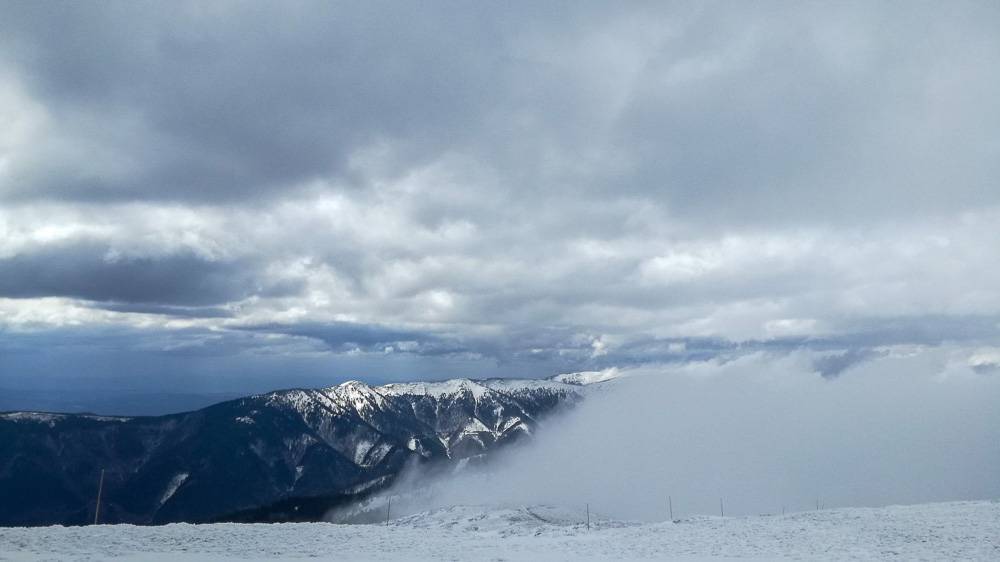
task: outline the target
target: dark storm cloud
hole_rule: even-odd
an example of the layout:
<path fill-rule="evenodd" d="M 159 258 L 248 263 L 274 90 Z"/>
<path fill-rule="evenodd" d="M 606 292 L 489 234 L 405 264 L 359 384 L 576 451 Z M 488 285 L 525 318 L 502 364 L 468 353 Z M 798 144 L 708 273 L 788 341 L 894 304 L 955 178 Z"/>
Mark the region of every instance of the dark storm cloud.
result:
<path fill-rule="evenodd" d="M 188 253 L 160 256 L 109 256 L 107 248 L 96 245 L 71 245 L 60 247 L 50 247 L 30 253 L 0 259 L 0 297 L 21 298 L 56 296 L 112 303 L 109 309 L 127 312 L 160 312 L 196 314 L 190 307 L 221 304 L 241 300 L 254 295 L 274 293 L 283 289 L 261 286 L 252 264 L 235 261 L 213 261 Z M 136 304 L 153 305 L 169 305 L 176 308 L 137 308 Z M 206 311 L 209 316 L 219 315 L 218 308 Z"/>
<path fill-rule="evenodd" d="M 538 364 L 581 365 L 591 352 L 590 339 L 577 337 L 568 329 L 537 327 L 530 329 L 509 329 L 501 336 L 470 333 L 455 327 L 442 326 L 435 329 L 419 328 L 401 328 L 383 325 L 351 322 L 301 322 L 293 324 L 273 324 L 246 326 L 239 329 L 252 332 L 278 334 L 309 338 L 321 342 L 332 352 L 396 353 L 424 357 L 456 356 L 460 355 L 484 358 L 502 365 L 517 361 L 526 361 Z M 532 348 L 538 349 L 536 353 L 530 352 Z"/>
<path fill-rule="evenodd" d="M 245 331 L 280 334 L 310 338 L 322 342 L 330 349 L 337 352 L 360 351 L 382 353 L 389 347 L 400 347 L 399 351 L 411 352 L 423 355 L 432 355 L 462 352 L 466 350 L 449 346 L 440 338 L 426 331 L 399 329 L 378 325 L 344 322 L 315 323 L 311 322 L 302 322 L 296 324 L 286 325 L 274 324 L 250 326 L 241 328 Z"/>
<path fill-rule="evenodd" d="M 825 378 L 834 378 L 838 376 L 848 369 L 863 362 L 885 355 L 885 352 L 880 352 L 868 349 L 850 349 L 843 352 L 820 356 L 813 360 L 813 365 L 816 371 Z"/>
<path fill-rule="evenodd" d="M 1000 59 L 1000 43 L 992 32 L 1000 22 L 996 6 L 965 4 L 966 10 L 902 9 L 893 4 L 787 5 L 771 3 L 604 9 L 581 4 L 545 5 L 513 3 L 498 7 L 443 3 L 408 6 L 391 3 L 340 4 L 299 2 L 279 5 L 181 3 L 165 8 L 153 3 L 74 4 L 18 3 L 5 6 L 1 59 L 57 125 L 35 152 L 11 164 L 8 197 L 83 200 L 129 199 L 234 202 L 287 193 L 316 178 L 364 187 L 375 179 L 402 174 L 447 154 L 461 154 L 498 177 L 505 192 L 604 196 L 625 191 L 710 220 L 832 218 L 896 213 L 899 195 L 918 190 L 904 210 L 929 210 L 996 202 L 995 181 L 1000 172 L 991 138 L 1000 114 L 989 101 L 1000 96 L 1000 79 L 980 71 Z"/>
<path fill-rule="evenodd" d="M 1000 372 L 1000 363 L 982 363 L 971 366 L 974 372 L 985 375 L 991 375 Z"/>
<path fill-rule="evenodd" d="M 407 165 L 432 157 L 480 130 L 493 105 L 506 96 L 499 29 L 504 20 L 463 5 L 432 5 L 297 3 L 271 5 L 184 3 L 167 8 L 154 3 L 94 4 L 22 4 L 6 6 L 3 27 L 3 58 L 59 122 L 58 132 L 71 144 L 91 144 L 54 161 L 44 161 L 45 153 L 15 169 L 14 197 L 51 197 L 86 200 L 143 199 L 234 201 L 272 192 L 285 193 L 299 183 L 328 175 L 351 181 L 347 161 L 357 150 L 384 143 Z M 80 162 L 91 150 L 112 155 L 105 170 Z"/>
<path fill-rule="evenodd" d="M 394 353 L 422 357 L 467 355 L 490 360 L 499 365 L 516 363 L 537 365 L 539 374 L 633 366 L 711 361 L 727 362 L 751 354 L 762 353 L 778 356 L 799 352 L 813 353 L 812 367 L 824 378 L 835 378 L 850 368 L 887 354 L 890 347 L 903 345 L 934 346 L 949 344 L 968 346 L 987 344 L 1000 338 L 1000 318 L 925 318 L 869 322 L 865 332 L 824 336 L 739 340 L 716 337 L 659 337 L 637 334 L 620 336 L 620 341 L 607 347 L 595 346 L 602 336 L 586 333 L 586 327 L 554 327 L 548 326 L 508 327 L 501 336 L 476 334 L 456 327 L 439 326 L 434 329 L 404 329 L 381 325 L 346 322 L 253 325 L 238 329 L 255 333 L 288 335 L 317 340 L 333 353 L 358 352 L 370 354 Z M 984 363 L 983 372 L 991 366 Z"/>
<path fill-rule="evenodd" d="M 781 15 L 766 2 L 751 9 L 704 10 L 694 22 L 651 54 L 645 69 L 650 78 L 639 83 L 619 125 L 620 142 L 637 150 L 640 163 L 624 184 L 664 197 L 682 212 L 725 221 L 835 220 L 918 212 L 934 212 L 997 202 L 995 183 L 1000 171 L 993 142 L 1000 115 L 988 101 L 1000 95 L 1000 82 L 995 74 L 982 75 L 980 64 L 1000 60 L 1000 43 L 993 32 L 1000 23 L 1000 10 L 986 4 L 964 4 L 968 10 L 944 10 L 934 16 L 923 10 L 896 10 L 900 5 L 840 3 L 833 11 L 815 4 L 781 5 Z M 900 196 L 915 192 L 921 196 L 900 201 Z"/>
<path fill-rule="evenodd" d="M 304 337 L 320 341 L 333 352 L 398 353 L 426 357 L 466 355 L 491 360 L 498 364 L 525 363 L 538 365 L 542 375 L 555 367 L 557 373 L 565 370 L 598 369 L 618 365 L 701 360 L 737 355 L 761 349 L 786 350 L 801 348 L 800 344 L 780 341 L 740 343 L 710 338 L 678 338 L 664 339 L 641 337 L 622 345 L 607 353 L 595 354 L 594 342 L 597 338 L 578 328 L 543 326 L 508 327 L 502 335 L 479 334 L 456 327 L 441 326 L 434 329 L 403 329 L 380 325 L 345 322 L 317 323 L 313 321 L 286 325 L 276 324 L 248 326 L 240 330 Z"/>
<path fill-rule="evenodd" d="M 935 346 L 947 343 L 984 344 L 1000 341 L 1000 316 L 991 314 L 969 315 L 957 315 L 923 314 L 903 317 L 881 318 L 855 318 L 845 322 L 841 327 L 843 334 L 831 339 L 845 346 L 886 346 L 908 344 Z"/>

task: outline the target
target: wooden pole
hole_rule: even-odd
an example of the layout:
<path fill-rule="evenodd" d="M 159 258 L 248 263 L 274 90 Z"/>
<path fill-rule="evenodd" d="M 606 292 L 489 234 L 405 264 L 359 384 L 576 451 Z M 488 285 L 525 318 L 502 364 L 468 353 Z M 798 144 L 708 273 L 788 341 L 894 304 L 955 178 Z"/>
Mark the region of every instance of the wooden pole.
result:
<path fill-rule="evenodd" d="M 386 522 L 386 526 L 389 526 L 390 518 L 391 501 L 391 497 L 389 497 L 387 503 Z"/>
<path fill-rule="evenodd" d="M 724 509 L 723 500 L 724 499 L 720 498 L 720 516 L 723 517 L 724 517 Z"/>
<path fill-rule="evenodd" d="M 672 522 L 674 519 L 672 507 L 672 497 L 668 496 L 669 511 L 670 519 Z"/>
<path fill-rule="evenodd" d="M 589 532 L 590 528 L 590 520 L 589 503 L 586 504 L 587 522 L 587 529 Z"/>
<path fill-rule="evenodd" d="M 94 522 L 95 525 L 98 524 L 100 507 L 101 500 L 103 488 L 103 483 L 105 471 L 103 468 L 100 475 L 99 486 L 96 505 L 95 507 Z"/>

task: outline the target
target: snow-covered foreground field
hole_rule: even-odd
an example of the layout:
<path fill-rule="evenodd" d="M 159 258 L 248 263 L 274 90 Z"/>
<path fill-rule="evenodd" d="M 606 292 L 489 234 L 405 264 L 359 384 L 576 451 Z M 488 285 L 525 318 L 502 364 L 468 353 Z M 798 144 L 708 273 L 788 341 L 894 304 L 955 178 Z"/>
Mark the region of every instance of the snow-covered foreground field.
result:
<path fill-rule="evenodd" d="M 1000 502 L 959 502 L 878 508 L 833 509 L 784 515 L 730 518 L 698 517 L 672 522 L 637 524 L 595 518 L 588 532 L 581 512 L 549 507 L 494 508 L 458 506 L 406 517 L 384 526 L 312 524 L 243 525 L 239 524 L 191 525 L 179 524 L 156 527 L 117 526 L 26 528 L 0 528 L 0 560 L 92 560 L 114 558 L 149 560 L 268 560 L 284 558 L 318 557 L 342 560 L 504 560 L 655 559 L 705 560 L 717 559 L 930 560 L 1000 560 Z"/>

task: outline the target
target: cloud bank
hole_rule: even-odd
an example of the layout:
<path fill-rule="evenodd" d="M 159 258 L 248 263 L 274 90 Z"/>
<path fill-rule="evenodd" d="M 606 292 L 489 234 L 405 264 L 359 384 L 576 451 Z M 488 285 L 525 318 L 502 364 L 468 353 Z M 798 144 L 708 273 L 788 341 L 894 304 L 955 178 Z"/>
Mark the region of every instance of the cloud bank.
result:
<path fill-rule="evenodd" d="M 709 361 L 678 366 L 649 366 L 626 372 L 633 375 L 593 394 L 566 418 L 554 419 L 530 445 L 491 465 L 485 472 L 470 471 L 443 479 L 415 497 L 408 487 L 397 488 L 393 504 L 398 514 L 454 504 L 530 505 L 545 504 L 575 507 L 618 518 L 666 520 L 672 503 L 674 518 L 718 514 L 722 498 L 726 515 L 755 515 L 847 506 L 872 506 L 952 500 L 996 498 L 1000 493 L 996 472 L 1000 464 L 1000 376 L 981 376 L 962 359 L 958 349 L 941 349 L 890 353 L 830 380 L 810 372 L 810 353 L 786 355 L 752 354 L 730 362 Z"/>

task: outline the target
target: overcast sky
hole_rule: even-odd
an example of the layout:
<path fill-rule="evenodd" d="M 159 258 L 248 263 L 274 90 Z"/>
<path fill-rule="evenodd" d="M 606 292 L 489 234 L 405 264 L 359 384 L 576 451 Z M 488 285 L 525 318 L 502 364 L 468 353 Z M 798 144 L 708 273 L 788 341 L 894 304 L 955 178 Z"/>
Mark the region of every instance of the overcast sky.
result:
<path fill-rule="evenodd" d="M 827 379 L 898 347 L 958 345 L 971 371 L 990 377 L 1000 363 L 1000 4 L 960 2 L 716 2 L 680 3 L 435 2 L 279 3 L 8 2 L 0 4 L 0 387 L 94 386 L 241 391 L 362 380 L 553 374 L 566 371 L 803 350 L 815 353 L 814 371 Z"/>

